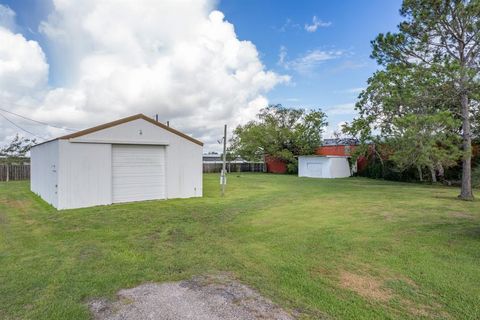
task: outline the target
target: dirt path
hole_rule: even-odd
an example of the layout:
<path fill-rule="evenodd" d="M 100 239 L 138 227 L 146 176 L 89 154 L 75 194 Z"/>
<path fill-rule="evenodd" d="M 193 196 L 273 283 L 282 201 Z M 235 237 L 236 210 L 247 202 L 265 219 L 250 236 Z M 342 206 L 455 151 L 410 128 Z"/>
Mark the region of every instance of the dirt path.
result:
<path fill-rule="evenodd" d="M 219 320 L 268 319 L 289 320 L 295 318 L 248 287 L 225 276 L 208 277 L 199 277 L 186 281 L 155 284 L 155 283 L 146 284 L 130 289 L 121 290 L 118 294 L 118 301 L 112 302 L 104 300 L 93 300 L 88 304 L 96 320 L 138 320 L 142 319 L 183 320 L 193 319 L 198 320 Z"/>

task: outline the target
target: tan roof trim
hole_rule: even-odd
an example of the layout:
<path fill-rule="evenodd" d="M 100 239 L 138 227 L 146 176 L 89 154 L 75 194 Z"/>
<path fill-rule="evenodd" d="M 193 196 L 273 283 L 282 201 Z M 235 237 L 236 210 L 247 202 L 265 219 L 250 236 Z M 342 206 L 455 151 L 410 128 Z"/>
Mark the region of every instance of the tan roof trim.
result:
<path fill-rule="evenodd" d="M 75 138 L 89 134 L 95 132 L 116 126 L 125 123 L 135 120 L 142 119 L 168 131 L 188 140 L 203 147 L 203 142 L 195 139 L 181 132 L 154 120 L 148 117 L 143 114 L 137 114 L 132 116 L 131 116 L 114 121 L 83 130 L 70 134 L 59 137 L 55 139 L 44 142 L 37 145 L 52 141 L 58 140 L 62 140 Z"/>

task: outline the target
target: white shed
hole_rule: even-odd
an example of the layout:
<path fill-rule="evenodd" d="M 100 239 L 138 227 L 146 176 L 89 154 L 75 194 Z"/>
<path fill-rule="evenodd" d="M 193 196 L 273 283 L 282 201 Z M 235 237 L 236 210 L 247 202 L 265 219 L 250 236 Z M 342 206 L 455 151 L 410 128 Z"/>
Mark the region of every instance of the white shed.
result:
<path fill-rule="evenodd" d="M 31 190 L 57 209 L 67 209 L 126 202 L 160 199 L 202 197 L 202 159 L 203 143 L 142 114 L 132 116 L 84 130 L 36 145 L 31 150 Z"/>
<path fill-rule="evenodd" d="M 349 163 L 347 157 L 337 156 L 326 156 L 311 155 L 307 156 L 298 156 L 298 176 L 301 177 L 326 178 L 340 178 L 349 177 L 351 174 Z"/>

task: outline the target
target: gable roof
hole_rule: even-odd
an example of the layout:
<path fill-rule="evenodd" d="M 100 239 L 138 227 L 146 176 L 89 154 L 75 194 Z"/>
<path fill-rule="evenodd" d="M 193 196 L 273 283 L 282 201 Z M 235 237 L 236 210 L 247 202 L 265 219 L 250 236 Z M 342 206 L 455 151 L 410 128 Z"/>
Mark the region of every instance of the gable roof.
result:
<path fill-rule="evenodd" d="M 140 119 L 144 120 L 159 127 L 177 135 L 192 142 L 201 146 L 203 146 L 203 142 L 195 139 L 181 132 L 148 117 L 143 114 L 138 114 L 131 116 L 107 123 L 86 129 L 70 134 L 66 135 L 47 141 L 37 144 L 38 145 L 57 140 L 63 140 L 75 138 L 79 137 L 95 132 L 116 126 L 121 124 Z"/>

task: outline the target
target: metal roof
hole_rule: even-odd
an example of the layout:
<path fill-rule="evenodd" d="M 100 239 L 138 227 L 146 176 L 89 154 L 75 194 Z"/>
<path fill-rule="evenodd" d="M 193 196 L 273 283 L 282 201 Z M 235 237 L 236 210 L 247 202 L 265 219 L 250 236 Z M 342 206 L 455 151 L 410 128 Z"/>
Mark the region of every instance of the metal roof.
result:
<path fill-rule="evenodd" d="M 107 123 L 86 129 L 70 134 L 66 135 L 50 140 L 37 144 L 33 147 L 57 140 L 63 140 L 75 138 L 115 126 L 135 120 L 142 119 L 166 130 L 190 141 L 203 147 L 203 142 L 202 142 L 191 137 L 162 123 L 148 117 L 143 114 L 137 114 L 132 116 L 131 116 Z"/>

